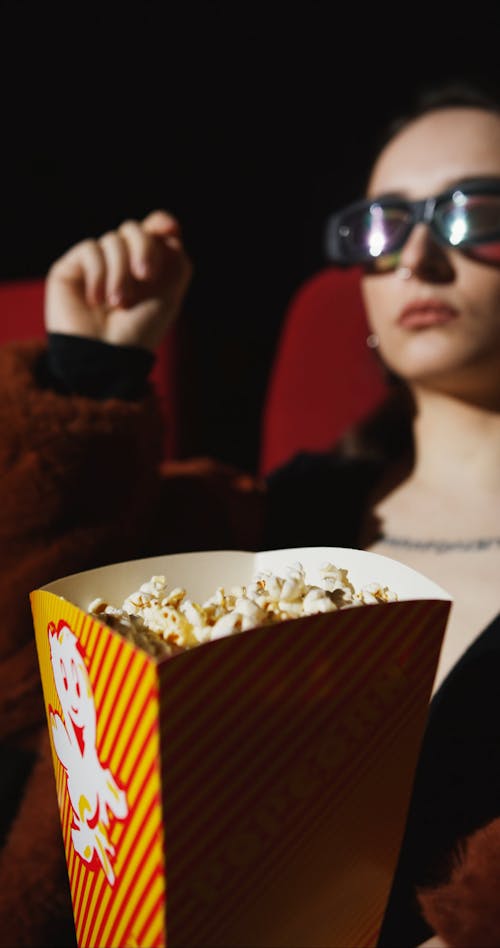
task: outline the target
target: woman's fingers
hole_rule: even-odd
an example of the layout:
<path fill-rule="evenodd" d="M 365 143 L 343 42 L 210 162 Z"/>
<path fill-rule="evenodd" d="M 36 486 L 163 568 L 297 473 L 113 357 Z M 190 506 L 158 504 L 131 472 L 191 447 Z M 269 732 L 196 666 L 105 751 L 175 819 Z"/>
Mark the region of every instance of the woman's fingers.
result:
<path fill-rule="evenodd" d="M 126 220 L 116 230 L 108 231 L 99 238 L 83 240 L 64 254 L 51 268 L 49 282 L 55 288 L 58 282 L 63 283 L 90 311 L 123 308 L 129 309 L 145 301 L 150 296 L 162 301 L 157 314 L 164 320 L 168 310 L 169 319 L 180 304 L 192 272 L 191 263 L 184 250 L 179 223 L 173 216 L 162 210 L 152 211 L 143 221 Z"/>
<path fill-rule="evenodd" d="M 127 244 L 117 231 L 110 231 L 102 236 L 98 241 L 104 257 L 106 269 L 105 288 L 105 303 L 111 307 L 118 307 L 124 305 L 131 293 L 131 276 L 130 259 Z"/>
<path fill-rule="evenodd" d="M 106 271 L 106 262 L 102 250 L 97 241 L 90 239 L 86 239 L 73 247 L 54 264 L 51 269 L 51 275 L 79 289 L 88 305 L 92 306 L 101 304 L 105 297 Z"/>
<path fill-rule="evenodd" d="M 176 276 L 174 288 L 181 298 L 188 285 L 192 275 L 192 263 L 183 244 L 181 227 L 178 221 L 173 215 L 162 209 L 158 209 L 147 215 L 142 222 L 143 229 L 148 233 L 160 238 L 167 249 L 167 255 L 164 262 L 168 270 L 173 266 Z"/>
<path fill-rule="evenodd" d="M 147 233 L 153 234 L 162 237 L 172 236 L 181 239 L 181 229 L 178 220 L 172 215 L 162 209 L 158 209 L 148 214 L 142 221 L 142 226 Z"/>
<path fill-rule="evenodd" d="M 177 218 L 160 208 L 150 213 L 140 222 L 133 222 L 133 227 L 127 222 L 127 236 L 137 249 L 137 255 L 148 268 L 141 278 L 146 279 L 150 278 L 153 282 L 159 281 L 168 287 L 171 300 L 181 299 L 191 278 L 192 272 L 192 263 L 183 246 L 181 228 Z"/>
<path fill-rule="evenodd" d="M 136 279 L 141 281 L 153 279 L 157 276 L 162 264 L 162 248 L 158 237 L 146 232 L 137 221 L 129 220 L 120 225 L 119 231 L 120 235 L 127 245 L 131 272 Z"/>
<path fill-rule="evenodd" d="M 97 306 L 102 304 L 105 298 L 106 274 L 106 264 L 102 250 L 97 242 L 92 241 L 87 248 L 85 270 L 85 280 L 86 296 L 87 302 L 91 305 Z"/>
<path fill-rule="evenodd" d="M 190 262 L 182 242 L 182 236 L 180 224 L 174 216 L 163 210 L 159 209 L 152 212 L 145 217 L 142 222 L 142 227 L 144 232 L 162 240 L 163 245 L 182 256 L 186 264 L 190 269 Z"/>

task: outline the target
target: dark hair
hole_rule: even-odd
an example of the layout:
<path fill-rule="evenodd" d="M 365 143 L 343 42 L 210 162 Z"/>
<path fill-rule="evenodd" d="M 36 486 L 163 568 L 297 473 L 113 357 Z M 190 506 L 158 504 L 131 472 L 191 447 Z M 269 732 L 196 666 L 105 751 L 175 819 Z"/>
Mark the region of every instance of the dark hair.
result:
<path fill-rule="evenodd" d="M 500 88 L 490 80 L 472 81 L 459 78 L 455 78 L 446 80 L 438 85 L 421 84 L 414 91 L 410 106 L 404 115 L 395 116 L 388 124 L 387 131 L 397 131 L 399 127 L 411 120 L 436 109 L 454 107 L 473 107 L 482 108 L 493 111 L 500 111 Z"/>
<path fill-rule="evenodd" d="M 387 371 L 388 393 L 379 405 L 359 422 L 346 431 L 337 441 L 333 447 L 334 454 L 366 461 L 382 470 L 395 464 L 404 472 L 412 468 L 414 459 L 414 450 L 412 425 L 415 409 L 413 398 L 410 390 L 403 380 Z"/>
<path fill-rule="evenodd" d="M 477 108 L 500 114 L 500 86 L 490 79 L 473 80 L 457 78 L 450 78 L 437 85 L 425 82 L 415 87 L 406 110 L 394 114 L 375 136 L 372 148 L 372 159 L 369 163 L 370 173 L 372 167 L 383 148 L 402 130 L 413 121 L 433 111 L 446 108 L 463 107 Z"/>
<path fill-rule="evenodd" d="M 379 406 L 359 423 L 348 430 L 335 446 L 335 453 L 367 460 L 378 464 L 382 470 L 396 463 L 400 468 L 402 474 L 413 466 L 414 451 L 412 429 L 415 407 L 408 385 L 389 370 L 382 366 L 389 393 Z M 380 153 L 396 134 L 416 119 L 438 109 L 458 107 L 480 108 L 500 115 L 500 87 L 490 80 L 449 79 L 437 85 L 422 84 L 415 90 L 407 111 L 392 117 L 376 138 L 370 169 Z"/>

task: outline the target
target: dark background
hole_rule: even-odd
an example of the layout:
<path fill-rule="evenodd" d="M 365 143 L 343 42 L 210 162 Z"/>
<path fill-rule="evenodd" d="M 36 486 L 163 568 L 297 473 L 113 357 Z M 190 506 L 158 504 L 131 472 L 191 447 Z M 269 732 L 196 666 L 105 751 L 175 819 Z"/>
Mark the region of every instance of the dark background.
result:
<path fill-rule="evenodd" d="M 375 7 L 312 1 L 304 3 L 172 3 L 100 4 L 0 3 L 2 229 L 1 280 L 43 276 L 53 260 L 79 239 L 102 234 L 128 217 L 140 218 L 157 206 L 178 214 L 195 268 L 182 322 L 184 426 L 181 453 L 207 453 L 250 469 L 257 466 L 261 408 L 280 325 L 289 300 L 301 282 L 324 265 L 322 235 L 327 212 L 360 194 L 375 134 L 393 113 L 405 109 L 417 85 L 447 78 L 497 78 L 499 70 L 500 12 L 477 7 L 462 16 L 455 5 L 444 11 L 419 6 Z"/>

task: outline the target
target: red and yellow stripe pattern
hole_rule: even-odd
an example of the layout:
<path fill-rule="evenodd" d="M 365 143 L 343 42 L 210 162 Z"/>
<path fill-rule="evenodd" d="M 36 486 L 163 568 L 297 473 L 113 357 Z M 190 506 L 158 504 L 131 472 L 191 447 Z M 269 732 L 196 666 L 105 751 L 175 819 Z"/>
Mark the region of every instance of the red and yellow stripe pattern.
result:
<path fill-rule="evenodd" d="M 72 844 L 71 833 L 73 818 L 66 773 L 55 753 L 53 757 L 78 944 L 83 948 L 90 946 L 160 946 L 165 944 L 165 882 L 160 774 L 158 681 L 155 666 L 146 655 L 72 605 L 49 592 L 38 591 L 32 594 L 32 605 L 46 707 L 61 710 L 52 672 L 49 650 L 48 626 L 64 620 L 78 639 L 92 686 L 97 717 L 96 746 L 99 760 L 105 764 L 126 794 L 128 809 L 127 820 L 110 822 L 109 836 L 116 852 L 114 863 L 115 883 L 111 887 L 99 863 L 89 865 L 78 856 Z"/>

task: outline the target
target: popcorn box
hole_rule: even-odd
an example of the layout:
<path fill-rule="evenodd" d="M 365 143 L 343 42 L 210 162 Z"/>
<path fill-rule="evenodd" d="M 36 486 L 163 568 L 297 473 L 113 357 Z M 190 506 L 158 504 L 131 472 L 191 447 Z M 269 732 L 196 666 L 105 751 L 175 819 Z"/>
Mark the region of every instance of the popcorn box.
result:
<path fill-rule="evenodd" d="M 260 552 L 227 551 L 172 555 L 132 561 L 68 576 L 30 593 L 78 943 L 85 946 L 183 946 L 321 948 L 375 946 L 393 877 L 437 663 L 451 604 L 450 596 L 427 578 L 392 559 L 357 550 L 324 547 Z M 157 660 L 87 613 L 89 603 L 99 595 L 117 605 L 153 575 L 165 575 L 170 588 L 182 585 L 192 599 L 202 603 L 220 587 L 249 583 L 258 570 L 280 574 L 296 561 L 305 566 L 307 582 L 315 582 L 325 561 L 347 569 L 356 590 L 374 581 L 391 588 L 399 601 L 365 605 L 285 621 L 212 641 L 170 658 Z"/>

